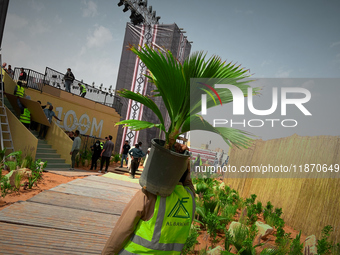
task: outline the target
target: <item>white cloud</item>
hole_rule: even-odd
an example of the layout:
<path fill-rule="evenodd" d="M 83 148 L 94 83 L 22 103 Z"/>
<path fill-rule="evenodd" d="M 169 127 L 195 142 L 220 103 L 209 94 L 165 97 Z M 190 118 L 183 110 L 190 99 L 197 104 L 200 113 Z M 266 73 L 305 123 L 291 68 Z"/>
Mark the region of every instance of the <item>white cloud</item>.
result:
<path fill-rule="evenodd" d="M 276 73 L 276 77 L 279 78 L 287 78 L 289 77 L 291 72 L 293 71 L 291 70 L 280 70 Z"/>
<path fill-rule="evenodd" d="M 31 34 L 33 35 L 42 34 L 49 31 L 51 29 L 47 26 L 46 26 L 44 22 L 40 20 L 36 20 L 33 24 L 30 25 L 29 29 Z"/>
<path fill-rule="evenodd" d="M 101 48 L 113 40 L 113 37 L 111 31 L 107 28 L 103 26 L 96 26 L 96 27 L 93 32 L 90 33 L 87 37 L 86 44 L 81 47 L 79 55 L 81 56 L 86 53 L 87 49 L 94 48 Z"/>
<path fill-rule="evenodd" d="M 8 13 L 7 15 L 6 22 L 6 30 L 10 31 L 17 30 L 23 28 L 27 26 L 28 22 L 27 20 L 15 14 Z"/>
<path fill-rule="evenodd" d="M 340 45 L 340 41 L 336 42 L 331 43 L 331 47 L 330 45 L 331 48 L 337 46 L 339 46 Z"/>
<path fill-rule="evenodd" d="M 113 38 L 111 33 L 109 29 L 102 26 L 98 26 L 94 31 L 93 34 L 87 37 L 87 46 L 88 48 L 97 47 L 101 47 L 112 40 Z"/>
<path fill-rule="evenodd" d="M 93 17 L 97 15 L 98 13 L 97 8 L 97 4 L 94 2 L 90 0 L 91 1 L 83 1 L 83 4 L 85 4 L 85 8 L 83 8 L 83 17 Z"/>

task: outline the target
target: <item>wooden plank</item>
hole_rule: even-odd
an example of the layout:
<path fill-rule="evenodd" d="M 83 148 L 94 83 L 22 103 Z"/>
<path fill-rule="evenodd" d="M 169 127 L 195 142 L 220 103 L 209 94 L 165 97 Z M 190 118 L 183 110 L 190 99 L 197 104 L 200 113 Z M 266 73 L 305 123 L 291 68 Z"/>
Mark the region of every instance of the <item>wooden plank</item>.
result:
<path fill-rule="evenodd" d="M 70 168 L 54 168 L 52 169 L 44 169 L 44 171 L 48 172 L 65 176 L 73 177 L 84 176 L 88 176 L 92 175 L 97 176 L 95 175 L 100 175 L 100 173 L 96 172 L 89 171 L 77 169 L 71 170 L 68 169 Z"/>
<path fill-rule="evenodd" d="M 134 188 L 123 186 L 117 185 L 109 183 L 102 182 L 98 182 L 94 181 L 84 178 L 85 179 L 76 179 L 70 182 L 69 183 L 69 184 L 77 186 L 82 186 L 91 188 L 96 189 L 103 189 L 107 190 L 120 192 L 124 193 L 133 194 L 133 195 L 139 190 Z M 141 189 L 141 187 L 138 188 Z"/>
<path fill-rule="evenodd" d="M 109 201 L 104 199 L 88 197 L 76 195 L 57 192 L 48 190 L 40 193 L 28 200 L 29 202 L 33 202 L 52 205 L 83 210 L 103 213 L 117 215 L 121 215 L 122 212 L 126 205 L 126 203 L 115 201 Z"/>
<path fill-rule="evenodd" d="M 49 126 L 51 125 L 48 120 L 39 103 L 25 98 L 20 98 L 19 100 L 24 106 L 28 108 L 31 114 L 31 120 L 44 125 Z M 21 114 L 20 109 L 17 103 L 17 97 L 13 95 L 6 93 L 5 93 L 14 110 L 20 115 Z"/>
<path fill-rule="evenodd" d="M 129 187 L 137 189 L 141 189 L 141 186 L 139 184 L 132 182 L 125 181 L 119 180 L 114 179 L 101 176 L 90 176 L 83 179 L 94 181 L 108 183 L 121 186 Z"/>
<path fill-rule="evenodd" d="M 119 217 L 115 215 L 86 211 L 75 209 L 43 204 L 29 202 L 24 202 L 16 203 L 0 211 L 0 222 L 10 222 L 18 224 L 23 224 L 33 226 L 39 226 L 58 229 L 97 234 L 108 235 L 112 232 L 112 229 Z"/>
<path fill-rule="evenodd" d="M 58 192 L 89 197 L 104 199 L 117 202 L 128 203 L 132 198 L 134 194 L 132 190 L 124 192 L 115 191 L 106 189 L 95 189 L 92 187 L 80 186 L 71 184 L 72 182 L 69 183 L 60 185 L 51 189 L 50 190 Z"/>
<path fill-rule="evenodd" d="M 0 233 L 0 254 L 99 254 L 106 242 L 107 236 L 103 235 L 82 233 L 45 228 L 27 226 L 5 223 L 0 223 L 1 232 Z"/>

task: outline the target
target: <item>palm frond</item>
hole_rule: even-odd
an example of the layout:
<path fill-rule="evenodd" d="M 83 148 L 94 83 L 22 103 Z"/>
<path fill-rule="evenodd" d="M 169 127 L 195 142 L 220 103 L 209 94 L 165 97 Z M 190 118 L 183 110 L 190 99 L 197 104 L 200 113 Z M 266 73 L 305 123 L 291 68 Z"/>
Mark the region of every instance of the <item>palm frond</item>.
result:
<path fill-rule="evenodd" d="M 251 135 L 250 133 L 240 130 L 232 128 L 222 127 L 213 127 L 210 123 L 203 119 L 203 117 L 199 115 L 195 114 L 188 117 L 182 127 L 181 132 L 181 133 L 185 133 L 189 131 L 198 130 L 200 130 L 212 132 L 220 135 L 223 139 L 229 146 L 232 144 L 239 148 L 239 147 L 248 148 L 252 143 L 252 139 L 247 136 Z"/>
<path fill-rule="evenodd" d="M 155 127 L 161 129 L 163 132 L 164 130 L 164 125 L 160 124 L 155 124 L 150 122 L 138 120 L 125 120 L 117 123 L 114 125 L 123 125 L 123 127 L 127 127 L 132 130 L 137 131 L 149 128 L 151 128 Z"/>
<path fill-rule="evenodd" d="M 123 89 L 125 90 L 117 91 L 119 95 L 126 98 L 131 99 L 140 103 L 151 109 L 156 115 L 159 119 L 162 125 L 164 126 L 164 122 L 162 114 L 160 110 L 153 100 L 152 100 L 146 96 L 144 96 L 140 94 L 138 94 L 129 90 Z"/>

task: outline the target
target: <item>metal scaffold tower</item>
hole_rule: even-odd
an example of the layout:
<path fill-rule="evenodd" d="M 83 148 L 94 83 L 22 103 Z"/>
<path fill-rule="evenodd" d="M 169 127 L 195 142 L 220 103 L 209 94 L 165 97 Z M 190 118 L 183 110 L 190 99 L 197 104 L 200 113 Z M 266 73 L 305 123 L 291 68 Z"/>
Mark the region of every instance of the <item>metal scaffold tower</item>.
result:
<path fill-rule="evenodd" d="M 140 41 L 139 45 L 142 47 L 148 46 L 151 47 L 157 30 L 157 25 L 161 16 L 156 16 L 156 11 L 152 11 L 152 6 L 147 7 L 147 0 L 119 0 L 118 6 L 124 6 L 123 12 L 131 11 L 130 19 L 132 24 L 135 26 L 138 25 L 142 25 L 140 37 Z M 131 91 L 145 95 L 146 88 L 147 84 L 147 79 L 144 75 L 147 73 L 147 69 L 144 63 L 137 58 L 135 65 L 136 72 L 133 78 L 133 82 L 131 86 Z M 136 119 L 141 120 L 142 117 L 143 107 L 140 103 L 129 99 L 128 107 L 129 111 L 127 112 L 126 119 Z M 123 145 L 125 140 L 129 140 L 130 142 L 137 141 L 139 133 L 136 131 L 131 130 L 125 126 L 123 134 L 121 145 Z"/>

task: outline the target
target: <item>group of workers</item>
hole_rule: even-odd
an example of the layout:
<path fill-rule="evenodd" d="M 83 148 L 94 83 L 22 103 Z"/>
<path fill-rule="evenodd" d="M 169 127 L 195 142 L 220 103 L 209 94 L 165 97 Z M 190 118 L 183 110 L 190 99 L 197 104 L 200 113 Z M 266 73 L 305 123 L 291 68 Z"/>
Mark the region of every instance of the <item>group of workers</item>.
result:
<path fill-rule="evenodd" d="M 14 95 L 17 96 L 17 103 L 20 109 L 21 113 L 19 117 L 20 122 L 28 129 L 36 129 L 38 124 L 38 123 L 31 121 L 31 113 L 27 107 L 20 101 L 20 98 L 24 98 L 25 94 L 25 89 L 22 85 L 22 81 L 19 80 L 14 90 Z M 50 106 L 48 108 L 47 105 L 41 106 L 46 117 L 50 124 L 52 123 L 52 119 L 53 117 L 60 121 L 63 121 L 54 114 L 53 107 L 51 103 L 46 103 Z M 40 127 L 39 134 L 38 138 L 45 139 L 48 130 L 48 126 L 41 124 Z M 27 99 L 30 99 L 30 96 L 26 96 Z M 41 103 L 42 102 L 38 101 L 37 102 L 41 104 Z"/>

